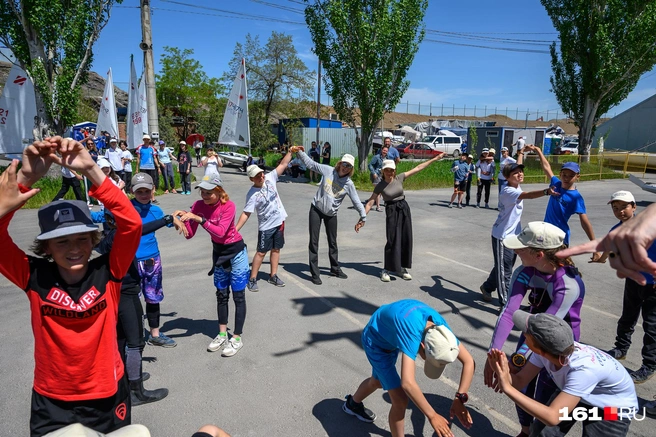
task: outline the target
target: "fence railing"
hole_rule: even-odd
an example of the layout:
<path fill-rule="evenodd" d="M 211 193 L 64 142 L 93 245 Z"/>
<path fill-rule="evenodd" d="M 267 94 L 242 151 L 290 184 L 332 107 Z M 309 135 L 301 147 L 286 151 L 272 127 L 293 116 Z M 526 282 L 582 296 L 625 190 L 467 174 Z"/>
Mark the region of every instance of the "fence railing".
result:
<path fill-rule="evenodd" d="M 627 178 L 630 173 L 644 178 L 649 170 L 656 171 L 656 154 L 642 153 L 613 152 L 593 155 L 550 155 L 546 156 L 555 174 L 559 172 L 562 165 L 566 162 L 577 162 L 580 167 L 580 180 L 585 181 L 620 178 Z M 543 173 L 538 155 L 530 154 L 524 158 L 525 172 L 524 179 L 526 183 L 549 183 L 548 179 Z"/>

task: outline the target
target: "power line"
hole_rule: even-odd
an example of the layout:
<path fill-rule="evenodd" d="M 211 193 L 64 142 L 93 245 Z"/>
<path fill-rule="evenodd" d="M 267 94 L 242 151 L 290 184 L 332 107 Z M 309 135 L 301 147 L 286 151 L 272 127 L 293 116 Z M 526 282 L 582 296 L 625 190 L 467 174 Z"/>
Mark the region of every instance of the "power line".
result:
<path fill-rule="evenodd" d="M 461 46 L 468 47 L 481 48 L 493 50 L 498 50 L 515 52 L 528 53 L 546 54 L 550 54 L 550 51 L 541 50 L 527 49 L 504 47 L 497 47 L 478 45 L 459 43 L 447 41 L 428 39 L 424 39 L 424 41 L 429 42 L 451 45 Z"/>

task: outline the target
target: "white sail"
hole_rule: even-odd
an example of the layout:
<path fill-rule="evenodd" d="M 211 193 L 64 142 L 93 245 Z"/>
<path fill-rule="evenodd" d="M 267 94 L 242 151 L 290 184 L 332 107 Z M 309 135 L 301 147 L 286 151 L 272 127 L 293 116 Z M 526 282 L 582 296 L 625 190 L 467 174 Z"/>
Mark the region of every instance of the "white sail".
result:
<path fill-rule="evenodd" d="M 148 109 L 146 89 L 146 79 L 143 75 L 139 82 L 139 86 L 138 90 L 140 110 L 142 115 L 142 128 L 144 133 L 148 133 Z"/>
<path fill-rule="evenodd" d="M 99 135 L 104 131 L 108 132 L 111 137 L 118 138 L 118 131 L 117 114 L 115 100 L 114 89 L 112 77 L 112 70 L 110 68 L 107 74 L 107 78 L 103 95 L 100 105 L 100 107 L 96 129 L 96 133 Z"/>
<path fill-rule="evenodd" d="M 221 144 L 248 147 L 250 152 L 250 135 L 248 109 L 247 86 L 245 63 L 243 58 L 237 73 L 227 104 L 218 141 Z"/>
<path fill-rule="evenodd" d="M 143 115 L 141 111 L 141 103 L 139 97 L 139 86 L 133 61 L 131 58 L 130 86 L 128 100 L 127 135 L 128 149 L 135 149 L 141 144 L 144 131 L 144 122 Z"/>
<path fill-rule="evenodd" d="M 0 154 L 22 154 L 23 148 L 33 142 L 33 131 L 37 114 L 34 86 L 30 77 L 17 65 L 13 65 L 11 69 L 0 99 Z"/>

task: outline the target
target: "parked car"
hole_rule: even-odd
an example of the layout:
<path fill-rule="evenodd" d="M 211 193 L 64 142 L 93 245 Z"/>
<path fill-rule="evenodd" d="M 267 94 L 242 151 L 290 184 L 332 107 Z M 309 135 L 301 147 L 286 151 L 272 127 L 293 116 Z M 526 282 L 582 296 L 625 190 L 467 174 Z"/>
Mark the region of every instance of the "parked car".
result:
<path fill-rule="evenodd" d="M 462 139 L 458 136 L 430 135 L 423 138 L 421 142 L 415 144 L 425 144 L 431 146 L 432 149 L 451 155 L 456 158 L 460 155 L 461 151 Z"/>
<path fill-rule="evenodd" d="M 565 144 L 563 144 L 559 146 L 555 149 L 554 154 L 559 155 L 578 155 L 578 151 L 579 145 L 578 141 L 572 141 Z"/>
<path fill-rule="evenodd" d="M 404 149 L 398 151 L 400 152 L 401 158 L 416 159 L 430 159 L 436 156 L 442 155 L 444 152 L 436 150 L 428 144 L 420 143 L 415 143 L 407 145 Z"/>

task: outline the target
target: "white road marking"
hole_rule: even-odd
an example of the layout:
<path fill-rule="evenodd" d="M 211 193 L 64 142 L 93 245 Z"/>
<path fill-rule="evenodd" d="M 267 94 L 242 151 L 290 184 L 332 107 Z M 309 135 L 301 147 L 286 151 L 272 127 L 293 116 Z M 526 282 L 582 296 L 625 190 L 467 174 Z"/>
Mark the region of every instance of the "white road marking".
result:
<path fill-rule="evenodd" d="M 427 254 L 458 265 L 486 274 L 490 273 L 489 272 L 464 263 L 459 262 L 443 256 L 430 252 L 426 252 Z M 619 316 L 613 314 L 584 304 L 582 308 L 593 311 L 615 320 L 619 320 Z"/>

